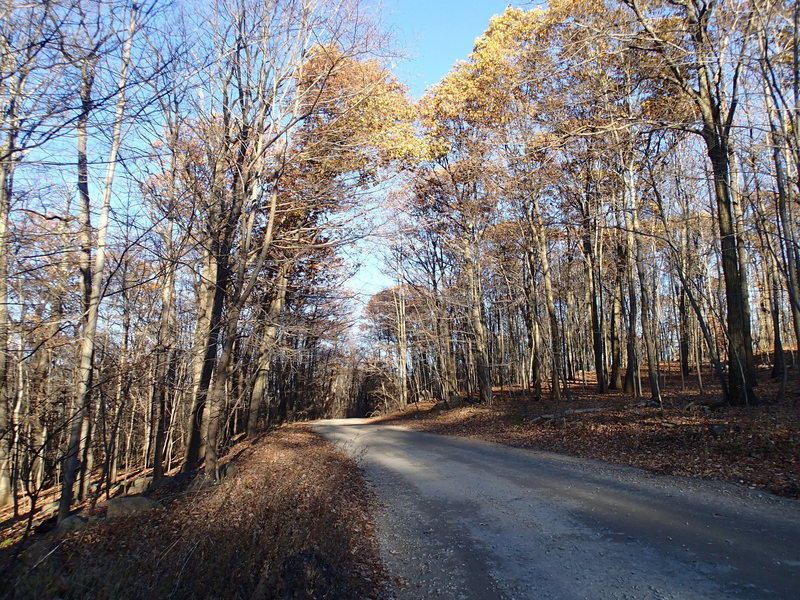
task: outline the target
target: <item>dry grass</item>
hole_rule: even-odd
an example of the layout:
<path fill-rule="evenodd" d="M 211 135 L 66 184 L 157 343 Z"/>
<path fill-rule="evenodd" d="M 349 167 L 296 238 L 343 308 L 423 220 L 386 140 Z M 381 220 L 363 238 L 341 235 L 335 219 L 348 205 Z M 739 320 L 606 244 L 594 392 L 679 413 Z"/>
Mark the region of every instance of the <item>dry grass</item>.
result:
<path fill-rule="evenodd" d="M 122 519 L 96 521 L 85 530 L 68 535 L 51 558 L 32 571 L 29 565 L 18 565 L 0 587 L 8 598 L 228 598 L 368 598 L 380 595 L 382 576 L 370 515 L 371 497 L 355 464 L 302 426 L 287 426 L 272 432 L 258 440 L 241 444 L 232 450 L 240 474 L 208 489 L 180 494 L 166 503 L 166 508 Z"/>
<path fill-rule="evenodd" d="M 412 406 L 403 412 L 376 418 L 373 422 L 392 422 L 415 429 L 450 435 L 488 440 L 513 446 L 544 450 L 635 466 L 666 474 L 719 480 L 743 484 L 791 497 L 800 497 L 800 410 L 797 371 L 790 371 L 791 380 L 784 399 L 777 401 L 778 383 L 763 373 L 758 392 L 763 404 L 746 408 L 716 407 L 712 410 L 702 407 L 704 403 L 715 400 L 713 389 L 702 396 L 697 390 L 682 389 L 679 377 L 668 379 L 663 410 L 641 405 L 642 401 L 620 392 L 599 395 L 581 384 L 573 386 L 573 400 L 558 402 L 528 398 L 522 393 L 496 390 L 496 401 L 492 407 L 469 405 L 449 410 L 431 403 Z M 563 418 L 534 423 L 535 416 L 580 408 L 602 408 L 597 412 L 567 415 Z"/>

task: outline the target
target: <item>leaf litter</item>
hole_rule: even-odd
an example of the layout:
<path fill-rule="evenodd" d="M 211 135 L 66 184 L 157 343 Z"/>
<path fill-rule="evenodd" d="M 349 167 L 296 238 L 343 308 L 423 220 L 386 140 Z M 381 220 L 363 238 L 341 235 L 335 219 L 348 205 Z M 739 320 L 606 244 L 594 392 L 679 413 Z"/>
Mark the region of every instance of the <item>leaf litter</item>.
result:
<path fill-rule="evenodd" d="M 517 447 L 556 452 L 642 468 L 657 473 L 730 482 L 768 491 L 778 495 L 800 498 L 800 407 L 797 402 L 800 392 L 795 371 L 783 397 L 779 400 L 778 383 L 763 374 L 759 390 L 760 404 L 749 407 L 720 406 L 718 393 L 681 389 L 679 381 L 667 380 L 663 409 L 644 400 L 618 391 L 598 395 L 589 385 L 572 387 L 572 400 L 555 401 L 536 398 L 517 390 L 495 390 L 495 400 L 491 406 L 468 404 L 448 409 L 441 403 L 428 402 L 411 405 L 404 411 L 372 419 L 372 422 L 399 424 L 412 429 L 495 442 Z"/>
<path fill-rule="evenodd" d="M 8 584 L 0 598 L 169 598 L 270 599 L 275 598 L 354 599 L 381 598 L 386 592 L 387 581 L 379 556 L 372 515 L 374 500 L 356 463 L 301 424 L 277 428 L 253 440 L 246 440 L 233 447 L 228 456 L 236 465 L 238 474 L 215 485 L 160 493 L 165 508 L 111 520 L 98 519 L 81 531 L 69 534 L 60 542 L 53 559 L 32 569 L 23 564 L 6 570 L 3 578 Z"/>

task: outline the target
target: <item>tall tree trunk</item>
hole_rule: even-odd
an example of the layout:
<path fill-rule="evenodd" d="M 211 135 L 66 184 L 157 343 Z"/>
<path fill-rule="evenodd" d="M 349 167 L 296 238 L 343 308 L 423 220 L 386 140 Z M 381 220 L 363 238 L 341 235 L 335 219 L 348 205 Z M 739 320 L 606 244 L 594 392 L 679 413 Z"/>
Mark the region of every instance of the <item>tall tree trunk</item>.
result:
<path fill-rule="evenodd" d="M 394 296 L 395 310 L 396 331 L 398 352 L 398 384 L 400 397 L 399 400 L 401 409 L 404 409 L 408 404 L 408 394 L 409 390 L 408 375 L 408 355 L 409 357 L 407 332 L 405 290 L 405 283 L 401 280 L 397 292 Z"/>
<path fill-rule="evenodd" d="M 634 244 L 632 228 L 626 225 L 625 264 L 625 277 L 627 284 L 627 295 L 628 301 L 626 314 L 627 314 L 626 349 L 626 370 L 624 382 L 624 392 L 633 394 L 638 398 L 641 394 L 641 388 L 639 384 L 639 364 L 637 348 L 637 331 L 636 324 L 638 309 L 638 300 L 634 278 L 635 263 L 634 258 Z M 623 212 L 627 212 L 627 205 Z"/>
<path fill-rule="evenodd" d="M 530 270 L 532 266 L 529 254 L 526 259 L 530 276 L 530 280 L 526 286 L 526 303 L 522 311 L 527 333 L 526 355 L 524 360 L 528 389 L 532 389 L 535 397 L 541 398 L 542 392 L 541 363 L 539 356 L 541 344 L 541 335 L 539 323 L 534 313 L 535 309 L 535 298 Z M 558 387 L 559 376 L 558 372 L 552 372 L 553 383 Z"/>
<path fill-rule="evenodd" d="M 556 401 L 561 400 L 561 387 L 560 382 L 563 375 L 563 363 L 561 331 L 555 304 L 555 295 L 552 280 L 552 276 L 542 213 L 540 207 L 538 198 L 534 197 L 530 203 L 530 211 L 528 219 L 536 245 L 536 250 L 542 266 L 542 280 L 544 287 L 546 308 L 548 316 L 552 364 L 551 365 L 551 398 Z M 532 269 L 531 257 L 528 256 L 529 270 Z M 566 391 L 566 381 L 564 387 Z"/>
<path fill-rule="evenodd" d="M 641 239 L 637 234 L 636 239 L 636 259 L 640 288 L 642 335 L 645 344 L 648 373 L 651 395 L 651 399 L 661 405 L 662 401 L 659 380 L 659 376 L 654 339 L 655 334 L 652 319 L 653 310 L 648 280 L 644 262 Z M 634 216 L 634 228 L 638 233 L 638 219 Z M 633 213 L 637 213 L 635 207 Z"/>
<path fill-rule="evenodd" d="M 73 498 L 73 487 L 77 471 L 80 446 L 89 442 L 81 438 L 84 420 L 90 412 L 91 402 L 94 349 L 105 264 L 111 195 L 121 139 L 122 122 L 126 103 L 125 91 L 127 84 L 133 38 L 137 25 L 137 7 L 133 3 L 124 47 L 121 68 L 117 84 L 118 94 L 114 118 L 109 156 L 98 223 L 96 251 L 92 273 L 89 277 L 90 289 L 83 324 L 83 335 L 80 346 L 78 376 L 75 397 L 75 405 L 67 451 L 64 463 L 64 471 L 58 517 L 59 521 L 68 516 Z M 82 126 L 79 120 L 79 190 L 82 196 L 86 193 L 84 202 L 89 199 L 86 187 L 88 183 L 88 173 L 86 169 L 86 127 L 92 104 L 92 89 L 93 77 L 92 68 L 85 72 L 82 81 Z M 84 203 L 84 228 L 89 224 L 89 207 Z M 82 161 L 84 170 L 80 170 Z"/>
<path fill-rule="evenodd" d="M 771 325 L 773 336 L 773 363 L 771 373 L 772 378 L 782 377 L 786 373 L 786 368 L 783 344 L 782 340 L 780 314 L 781 316 L 780 297 L 780 289 L 777 265 L 773 257 L 769 255 L 768 260 L 767 277 L 767 292 L 772 320 Z"/>
<path fill-rule="evenodd" d="M 216 361 L 225 292 L 228 278 L 226 264 L 220 264 L 219 254 L 209 247 L 206 251 L 204 271 L 201 278 L 201 293 L 195 342 L 195 355 L 193 371 L 194 379 L 192 401 L 189 417 L 188 438 L 182 471 L 191 472 L 199 466 L 204 435 L 204 415 L 207 410 L 206 404 Z"/>
<path fill-rule="evenodd" d="M 154 403 L 157 409 L 156 422 L 156 434 L 153 453 L 153 481 L 155 482 L 163 476 L 164 470 L 163 462 L 165 450 L 165 443 L 168 424 L 168 414 L 167 407 L 172 390 L 175 370 L 173 345 L 175 333 L 174 320 L 174 307 L 176 264 L 173 252 L 173 220 L 168 218 L 166 230 L 164 234 L 166 263 L 161 298 L 161 310 L 159 322 L 158 337 L 154 356 L 156 363 L 154 371 L 153 391 Z"/>
<path fill-rule="evenodd" d="M 597 392 L 602 395 L 608 391 L 605 369 L 605 345 L 601 322 L 601 300 L 599 291 L 600 287 L 596 271 L 596 259 L 594 255 L 593 244 L 588 232 L 584 234 L 583 247 L 586 265 L 587 293 L 590 307 L 594 364 L 597 380 Z"/>
<path fill-rule="evenodd" d="M 468 281 L 469 310 L 470 322 L 474 335 L 475 361 L 475 373 L 477 381 L 480 402 L 488 405 L 492 403 L 492 376 L 488 342 L 488 336 L 483 307 L 483 299 L 480 278 L 479 267 L 469 242 L 464 244 L 465 269 Z"/>
<path fill-rule="evenodd" d="M 609 379 L 609 389 L 614 390 L 620 390 L 623 388 L 622 371 L 622 341 L 620 333 L 622 326 L 622 312 L 619 285 L 617 282 L 614 286 L 611 310 L 610 337 L 611 355 L 611 371 Z"/>
<path fill-rule="evenodd" d="M 691 326 L 687 301 L 687 292 L 685 286 L 680 285 L 678 296 L 678 322 L 679 331 L 678 335 L 681 373 L 683 378 L 688 377 L 691 371 L 690 360 L 691 334 Z M 689 231 L 688 228 L 688 220 L 684 214 L 681 225 L 679 255 L 677 259 L 681 268 L 685 273 L 688 262 Z"/>
<path fill-rule="evenodd" d="M 264 319 L 265 324 L 258 352 L 256 371 L 248 415 L 247 436 L 252 437 L 256 435 L 258 430 L 258 419 L 260 408 L 266 399 L 270 371 L 277 339 L 278 327 L 278 319 L 284 308 L 288 284 L 288 274 L 292 264 L 288 261 L 281 265 L 274 284 L 275 290 Z M 269 414 L 269 407 L 266 413 Z"/>
<path fill-rule="evenodd" d="M 0 507 L 10 503 L 12 498 L 12 457 L 11 448 L 12 426 L 9 408 L 10 402 L 8 368 L 10 360 L 9 353 L 10 321 L 8 307 L 8 259 L 10 247 L 9 240 L 9 217 L 13 167 L 11 161 L 13 142 L 12 134 L 8 133 L 2 149 L 2 157 L 0 161 Z"/>
<path fill-rule="evenodd" d="M 447 407 L 455 398 L 458 388 L 455 357 L 452 348 L 452 336 L 449 317 L 446 308 L 434 289 L 434 304 L 438 358 L 441 377 L 443 401 Z"/>
<path fill-rule="evenodd" d="M 651 398 L 654 402 L 662 403 L 654 338 L 655 334 L 653 323 L 653 306 L 642 244 L 639 217 L 639 201 L 633 169 L 629 167 L 626 171 L 626 216 L 629 208 L 630 214 L 630 227 L 633 231 L 628 234 L 633 236 L 635 263 L 635 267 L 638 274 L 641 311 L 642 336 L 644 340 L 648 367 L 648 379 L 650 384 Z"/>
<path fill-rule="evenodd" d="M 730 195 L 728 152 L 722 145 L 724 141 L 711 134 L 707 134 L 706 140 L 713 173 L 718 215 L 718 223 L 721 242 L 722 262 L 727 308 L 727 316 L 729 393 L 728 402 L 733 405 L 754 404 L 757 400 L 752 388 L 755 370 L 752 353 L 752 341 L 750 333 L 749 312 L 745 306 L 745 275 L 741 271 L 739 245 L 744 242 L 736 235 L 732 202 Z"/>

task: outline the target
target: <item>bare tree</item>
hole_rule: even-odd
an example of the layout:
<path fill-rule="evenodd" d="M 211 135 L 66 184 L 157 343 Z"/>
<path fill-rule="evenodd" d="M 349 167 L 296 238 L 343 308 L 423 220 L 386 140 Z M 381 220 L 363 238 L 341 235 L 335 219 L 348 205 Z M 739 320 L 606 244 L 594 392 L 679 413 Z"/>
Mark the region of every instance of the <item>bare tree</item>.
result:
<path fill-rule="evenodd" d="M 81 109 L 77 123 L 78 155 L 78 186 L 81 203 L 82 246 L 81 263 L 84 303 L 78 373 L 76 383 L 74 412 L 71 418 L 70 433 L 65 461 L 59 512 L 59 521 L 69 515 L 81 451 L 84 450 L 83 469 L 88 468 L 89 436 L 94 352 L 99 311 L 103 290 L 104 272 L 106 264 L 110 207 L 127 98 L 126 89 L 130 68 L 132 42 L 138 28 L 138 7 L 134 2 L 126 7 L 127 27 L 122 36 L 122 47 L 116 86 L 116 100 L 113 117 L 109 154 L 99 210 L 96 241 L 92 241 L 91 218 L 91 200 L 89 190 L 87 162 L 88 118 L 94 106 L 93 91 L 98 61 L 106 43 L 113 35 L 103 28 L 102 10 L 111 10 L 110 6 L 97 5 L 91 8 L 99 11 L 100 22 L 94 32 L 87 29 L 88 11 L 80 13 L 79 32 L 91 34 L 90 52 L 74 58 L 67 49 L 67 56 L 75 62 L 80 74 L 80 89 Z M 93 249 L 95 253 L 91 267 L 89 256 Z"/>

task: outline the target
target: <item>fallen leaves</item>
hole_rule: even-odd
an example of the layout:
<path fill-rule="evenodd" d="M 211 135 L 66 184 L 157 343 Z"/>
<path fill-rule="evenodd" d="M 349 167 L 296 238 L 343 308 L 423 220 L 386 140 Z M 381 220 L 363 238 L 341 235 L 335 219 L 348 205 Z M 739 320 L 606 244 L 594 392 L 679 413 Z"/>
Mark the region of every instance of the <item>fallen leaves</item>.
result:
<path fill-rule="evenodd" d="M 64 539 L 60 569 L 16 576 L 16 598 L 50 598 L 61 597 L 124 598 L 161 597 L 184 598 L 276 598 L 280 597 L 349 598 L 378 597 L 383 576 L 371 515 L 372 498 L 355 463 L 302 426 L 288 426 L 269 432 L 252 446 L 249 440 L 231 449 L 239 471 L 238 476 L 203 490 L 186 491 L 173 497 L 165 510 L 95 524 Z"/>
<path fill-rule="evenodd" d="M 644 468 L 658 473 L 727 481 L 765 489 L 780 495 L 800 498 L 800 406 L 791 399 L 798 390 L 790 389 L 786 400 L 752 407 L 721 407 L 717 398 L 687 391 L 666 393 L 663 411 L 620 392 L 599 395 L 575 385 L 572 401 L 529 400 L 517 393 L 496 392 L 496 400 L 491 407 L 475 405 L 448 410 L 432 403 L 409 407 L 405 412 L 376 418 L 374 422 L 395 422 L 411 428 L 449 435 L 482 439 L 514 446 L 558 452 Z M 763 378 L 761 394 L 765 400 L 775 398 L 776 383 Z M 714 410 L 697 409 L 707 404 Z"/>

